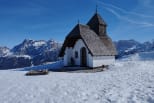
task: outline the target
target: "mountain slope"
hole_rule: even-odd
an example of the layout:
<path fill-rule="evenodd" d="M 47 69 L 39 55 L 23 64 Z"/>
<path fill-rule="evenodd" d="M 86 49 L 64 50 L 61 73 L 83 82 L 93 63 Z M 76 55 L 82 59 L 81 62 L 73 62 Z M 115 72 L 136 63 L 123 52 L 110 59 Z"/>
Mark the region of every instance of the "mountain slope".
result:
<path fill-rule="evenodd" d="M 58 60 L 58 56 L 61 46 L 61 44 L 53 40 L 47 40 L 49 41 L 41 40 L 31 40 L 25 39 L 22 43 L 16 46 L 10 50 L 11 49 L 5 48 L 0 49 L 0 69 L 7 69 L 16 68 L 25 67 L 33 65 L 40 65 L 47 62 L 57 61 Z"/>
<path fill-rule="evenodd" d="M 24 41 L 10 50 L 9 48 L 5 47 L 0 47 L 0 69 L 9 69 L 14 68 L 25 67 L 33 65 L 40 65 L 49 62 L 57 61 L 58 59 L 58 55 L 61 48 L 62 44 L 57 42 L 53 40 L 47 40 L 49 41 L 41 40 L 31 40 L 25 39 Z M 154 39 L 153 41 L 149 41 L 142 43 L 140 43 L 134 40 L 120 40 L 114 43 L 117 49 L 118 53 L 117 58 L 119 59 L 125 57 L 127 58 L 128 57 L 134 54 L 138 53 L 142 60 L 147 60 L 149 59 L 145 57 L 150 55 L 151 54 L 147 54 L 154 51 Z M 144 54 L 144 52 L 145 52 L 147 53 Z M 21 62 L 19 61 L 22 60 Z M 27 62 L 25 63 L 22 62 Z M 143 53 L 144 55 L 143 57 Z M 152 57 L 154 56 L 150 56 Z M 149 58 L 151 59 L 153 58 Z M 144 59 L 145 58 L 147 59 Z"/>
<path fill-rule="evenodd" d="M 149 41 L 142 43 L 140 43 L 134 40 L 122 40 L 115 42 L 115 44 L 118 52 L 118 56 L 116 57 L 120 58 L 124 56 L 137 53 L 146 52 L 150 52 L 154 51 L 154 41 Z"/>
<path fill-rule="evenodd" d="M 32 61 L 34 65 L 39 65 L 46 62 L 50 62 L 58 60 L 58 56 L 61 46 L 61 44 L 53 40 L 47 40 L 49 41 L 41 40 L 33 41 L 35 40 L 29 40 L 25 39 L 22 43 L 16 46 L 11 50 L 14 54 L 19 55 L 28 55 L 32 57 Z"/>

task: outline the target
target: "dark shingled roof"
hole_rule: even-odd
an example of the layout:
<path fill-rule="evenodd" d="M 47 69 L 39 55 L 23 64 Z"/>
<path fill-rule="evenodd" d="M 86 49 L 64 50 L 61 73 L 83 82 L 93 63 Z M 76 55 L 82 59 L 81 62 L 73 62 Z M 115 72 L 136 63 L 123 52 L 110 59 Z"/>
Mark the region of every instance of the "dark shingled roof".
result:
<path fill-rule="evenodd" d="M 87 25 L 85 25 L 77 24 L 74 28 L 68 35 L 65 39 L 64 43 L 63 45 L 59 56 L 61 57 L 65 55 L 64 54 L 66 47 L 74 47 L 75 44 L 78 39 L 82 39 L 84 43 L 88 49 L 91 54 L 91 55 L 96 56 L 106 56 L 113 55 L 113 56 L 117 54 L 114 44 L 113 44 L 111 39 L 106 35 L 104 36 L 100 36 L 97 34 L 96 33 L 92 28 L 91 30 L 91 27 Z M 94 23 L 100 23 L 104 25 L 106 25 L 106 24 L 98 14 L 96 13 L 88 23 L 90 25 L 92 25 L 89 23 L 95 24 L 93 25 L 97 25 Z"/>
<path fill-rule="evenodd" d="M 107 34 L 106 33 L 106 29 L 107 25 L 101 16 L 97 13 L 96 12 L 92 18 L 91 18 L 87 24 L 90 28 L 91 29 L 97 34 L 100 36 L 106 36 Z"/>
<path fill-rule="evenodd" d="M 111 54 L 116 55 L 117 55 L 117 52 L 115 46 L 110 37 L 106 36 L 107 37 L 100 37 L 103 43 L 107 48 L 110 52 Z"/>
<path fill-rule="evenodd" d="M 92 18 L 91 18 L 87 24 L 88 25 L 99 25 L 97 24 L 107 25 L 100 15 L 97 13 L 96 12 Z"/>

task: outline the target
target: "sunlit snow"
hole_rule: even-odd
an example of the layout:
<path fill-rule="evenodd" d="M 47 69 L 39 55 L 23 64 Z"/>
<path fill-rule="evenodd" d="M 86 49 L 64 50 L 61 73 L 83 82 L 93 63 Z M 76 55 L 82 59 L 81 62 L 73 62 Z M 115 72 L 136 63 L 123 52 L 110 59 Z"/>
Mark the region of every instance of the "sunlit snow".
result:
<path fill-rule="evenodd" d="M 110 66 L 108 70 L 102 72 L 92 73 L 80 73 L 58 72 L 51 72 L 47 75 L 41 76 L 25 76 L 26 71 L 12 70 L 0 70 L 0 103 L 154 103 L 154 61 L 121 61 L 116 61 L 116 63 Z"/>

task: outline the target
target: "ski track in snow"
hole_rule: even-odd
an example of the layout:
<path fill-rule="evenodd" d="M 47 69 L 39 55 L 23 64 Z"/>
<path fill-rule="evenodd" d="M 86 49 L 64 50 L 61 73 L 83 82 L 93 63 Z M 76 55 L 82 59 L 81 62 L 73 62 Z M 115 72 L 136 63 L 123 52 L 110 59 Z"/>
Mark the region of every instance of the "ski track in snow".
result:
<path fill-rule="evenodd" d="M 94 73 L 78 73 L 56 72 L 50 72 L 49 75 L 41 76 L 23 76 L 27 71 L 5 70 L 0 70 L 0 103 L 154 103 L 154 61 L 116 61 L 115 65 L 110 66 L 108 70 L 102 72 Z"/>

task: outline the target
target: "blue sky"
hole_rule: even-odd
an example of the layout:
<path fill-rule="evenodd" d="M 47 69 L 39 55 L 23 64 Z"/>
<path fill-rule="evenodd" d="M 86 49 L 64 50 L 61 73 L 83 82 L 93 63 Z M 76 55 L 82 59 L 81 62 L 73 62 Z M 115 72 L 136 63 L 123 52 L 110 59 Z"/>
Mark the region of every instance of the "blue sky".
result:
<path fill-rule="evenodd" d="M 98 12 L 108 24 L 108 35 L 114 40 L 121 40 L 133 39 L 137 40 L 141 42 L 154 39 L 154 0 L 0 0 L 0 46 L 6 46 L 11 47 L 22 42 L 25 38 L 29 39 L 40 40 L 45 40 L 54 39 L 62 43 L 66 36 L 77 23 L 79 18 L 81 24 L 86 24 L 91 17 L 92 17 L 95 12 L 96 4 L 98 5 Z"/>

